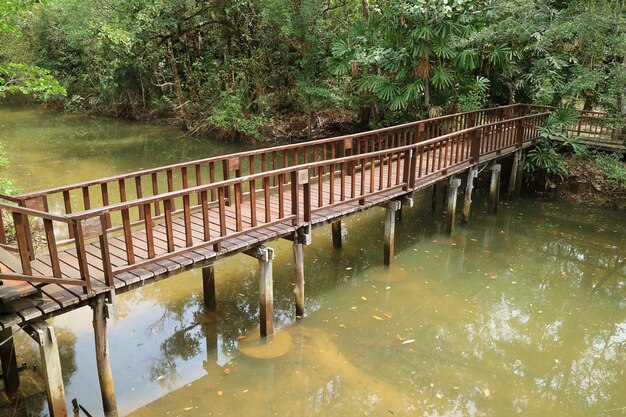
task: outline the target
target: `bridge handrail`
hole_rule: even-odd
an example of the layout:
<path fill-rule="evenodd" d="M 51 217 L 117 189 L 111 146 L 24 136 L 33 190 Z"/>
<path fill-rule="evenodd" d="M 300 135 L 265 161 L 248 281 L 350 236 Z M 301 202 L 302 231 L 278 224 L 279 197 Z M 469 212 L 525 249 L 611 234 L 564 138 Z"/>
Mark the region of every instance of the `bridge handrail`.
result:
<path fill-rule="evenodd" d="M 626 144 L 626 131 L 622 131 L 619 123 L 615 123 L 618 121 L 617 115 L 612 117 L 608 112 L 602 112 L 586 110 L 577 110 L 578 115 L 577 119 L 573 125 L 564 129 L 563 132 L 569 134 L 580 137 L 593 142 L 603 143 Z M 525 108 L 533 109 L 553 111 L 556 107 L 530 104 L 523 104 Z"/>
<path fill-rule="evenodd" d="M 296 226 L 311 220 L 311 213 L 338 204 L 355 201 L 364 201 L 367 196 L 400 188 L 407 191 L 415 187 L 415 176 L 422 176 L 422 164 L 425 164 L 425 176 L 433 175 L 461 164 L 478 163 L 481 156 L 510 147 L 521 148 L 524 142 L 535 137 L 533 130 L 549 113 L 545 112 L 494 122 L 423 140 L 424 131 L 418 131 L 417 141 L 409 144 L 360 154 L 342 156 L 320 161 L 303 163 L 165 193 L 64 215 L 55 215 L 33 208 L 0 204 L 0 210 L 11 212 L 14 218 L 20 259 L 23 271 L 14 278 L 23 281 L 25 276 L 33 275 L 30 261 L 35 259 L 29 227 L 29 216 L 43 220 L 50 261 L 51 277 L 44 271 L 37 271 L 32 282 L 42 282 L 81 285 L 86 293 L 92 290 L 92 277 L 85 243 L 95 238 L 99 239 L 102 264 L 103 279 L 99 278 L 100 284 L 113 287 L 113 275 L 136 267 L 141 264 L 212 244 L 217 252 L 223 240 L 259 228 L 290 220 Z M 72 231 L 81 277 L 68 277 L 63 273 L 57 252 L 54 223 L 62 223 Z M 113 271 L 111 266 L 108 239 L 112 236 L 111 219 L 113 214 L 120 216 L 127 264 Z M 129 210 L 137 207 L 144 216 L 139 221 L 145 225 L 148 259 L 135 261 L 131 218 Z M 167 252 L 157 253 L 154 243 L 152 207 L 156 208 L 161 202 L 163 206 L 163 220 L 167 237 Z M 174 199 L 183 199 L 182 217 L 185 229 L 184 236 L 185 246 L 175 242 L 173 229 Z M 202 207 L 202 224 L 203 242 L 195 246 L 192 228 L 191 210 Z M 217 235 L 210 228 L 208 204 L 218 206 L 219 219 L 214 221 L 219 229 Z M 225 206 L 235 205 L 234 225 L 228 231 Z M 350 181 L 352 187 L 346 190 L 347 178 L 361 175 L 361 190 L 355 190 L 355 181 Z M 318 188 L 318 203 L 311 203 L 311 186 L 316 183 Z M 334 178 L 340 179 L 341 195 L 335 202 Z M 368 166 L 371 174 L 370 189 L 365 191 L 365 177 Z M 273 212 L 271 207 L 272 196 L 278 195 L 278 211 Z M 328 203 L 323 201 L 325 183 L 331 190 Z M 250 207 L 245 230 L 243 208 L 248 202 Z M 378 165 L 380 177 L 375 191 L 374 170 Z M 288 189 L 291 194 L 291 206 L 287 208 L 284 200 Z M 383 167 L 388 170 L 388 182 L 383 184 Z M 301 185 L 304 202 L 302 206 L 304 217 L 300 212 Z M 263 221 L 257 221 L 257 214 L 262 213 L 266 216 Z M 197 205 L 191 206 L 191 199 L 197 195 Z M 257 204 L 257 199 L 265 206 L 262 211 Z M 226 196 L 231 190 L 234 196 L 232 200 Z M 274 179 L 276 183 L 274 190 L 269 185 Z M 208 200 L 214 190 L 216 199 Z M 435 165 L 435 156 L 438 152 L 438 159 Z M 391 179 L 395 174 L 395 184 Z"/>
<path fill-rule="evenodd" d="M 56 187 L 35 191 L 23 193 L 12 198 L 19 200 L 29 199 L 55 193 L 97 185 L 101 185 L 102 183 L 134 178 L 140 175 L 148 175 L 169 170 L 186 167 L 188 168 L 200 163 L 219 162 L 234 157 L 254 156 L 271 152 L 295 149 L 305 146 L 310 146 L 335 142 L 340 142 L 346 139 L 358 139 L 360 138 L 417 126 L 423 124 L 447 120 L 455 117 L 516 108 L 521 106 L 521 104 L 512 104 L 503 106 L 445 115 L 433 118 L 415 121 L 393 126 L 352 134 L 337 136 L 299 143 L 293 144 L 281 145 L 241 152 L 222 155 L 185 162 L 136 171 L 128 173 Z"/>
<path fill-rule="evenodd" d="M 327 159 L 346 155 L 367 153 L 377 142 L 380 147 L 393 147 L 414 142 L 419 135 L 420 140 L 434 137 L 469 126 L 482 124 L 520 113 L 524 107 L 517 104 L 448 115 L 376 130 L 300 143 L 253 150 L 241 153 L 224 155 L 144 170 L 91 181 L 26 193 L 12 197 L 18 204 L 46 212 L 52 211 L 67 214 L 77 211 L 88 210 L 96 206 L 105 207 L 116 201 L 130 201 L 142 198 L 145 194 L 162 195 L 162 183 L 167 183 L 167 192 L 188 188 L 190 181 L 199 185 L 237 177 L 260 170 L 265 172 L 312 159 Z M 0 245 L 6 243 L 6 239 L 0 230 Z M 74 237 L 73 229 L 69 227 L 68 232 L 70 240 Z M 160 215 L 160 207 L 156 207 L 157 215 Z M 216 199 L 218 195 L 212 195 L 212 200 Z M 143 219 L 143 213 L 138 213 L 139 217 Z"/>
<path fill-rule="evenodd" d="M 307 169 L 312 169 L 331 164 L 339 164 L 343 162 L 353 162 L 394 152 L 403 152 L 420 147 L 425 147 L 462 135 L 477 131 L 482 131 L 488 128 L 500 126 L 508 122 L 516 122 L 530 119 L 539 116 L 547 116 L 550 112 L 544 112 L 473 127 L 450 133 L 420 142 L 408 145 L 360 154 L 292 166 L 253 174 L 180 190 L 134 200 L 112 204 L 106 207 L 75 212 L 66 216 L 70 219 L 81 220 L 124 209 L 128 209 L 143 205 L 197 194 L 201 192 L 247 182 L 264 178 L 301 171 Z"/>

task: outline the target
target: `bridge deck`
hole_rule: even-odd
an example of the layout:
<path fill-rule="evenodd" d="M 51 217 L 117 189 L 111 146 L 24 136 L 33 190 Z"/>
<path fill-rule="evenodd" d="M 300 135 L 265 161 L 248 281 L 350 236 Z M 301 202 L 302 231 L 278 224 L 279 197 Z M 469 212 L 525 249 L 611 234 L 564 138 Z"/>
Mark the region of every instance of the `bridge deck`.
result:
<path fill-rule="evenodd" d="M 60 314 L 86 304 L 96 295 L 113 289 L 122 292 L 257 246 L 266 242 L 292 235 L 300 228 L 317 226 L 405 195 L 474 166 L 505 156 L 531 145 L 547 113 L 522 114 L 526 107 L 516 105 L 435 119 L 362 134 L 221 157 L 225 174 L 215 179 L 214 160 L 209 161 L 210 182 L 201 181 L 201 161 L 131 174 L 12 198 L 19 206 L 0 204 L 0 209 L 12 213 L 19 258 L 0 260 L 3 304 L 15 311 L 0 315 L 0 329 Z M 34 220 L 43 223 L 48 252 L 35 253 L 29 225 Z M 63 198 L 64 215 L 50 214 L 48 205 L 55 195 Z M 158 192 L 155 178 L 160 171 L 167 174 L 168 192 Z M 83 209 L 76 212 L 70 195 L 72 191 L 80 192 Z M 109 203 L 110 187 L 119 186 L 120 202 Z M 182 187 L 175 189 L 172 172 L 177 168 L 182 172 Z M 126 180 L 135 180 L 136 196 L 128 197 Z M 187 169 L 196 171 L 196 184 L 190 187 L 187 178 Z M 144 179 L 151 179 L 152 195 L 146 198 Z M 243 158 L 249 158 L 249 172 L 244 176 L 241 171 Z M 255 173 L 254 156 L 263 160 L 263 169 Z M 11 248 L 3 234 L 0 244 L 1 252 Z M 103 191 L 99 205 L 93 198 L 94 188 Z M 57 244 L 56 237 L 69 232 L 69 240 Z M 38 292 L 38 301 L 33 300 L 32 292 Z"/>

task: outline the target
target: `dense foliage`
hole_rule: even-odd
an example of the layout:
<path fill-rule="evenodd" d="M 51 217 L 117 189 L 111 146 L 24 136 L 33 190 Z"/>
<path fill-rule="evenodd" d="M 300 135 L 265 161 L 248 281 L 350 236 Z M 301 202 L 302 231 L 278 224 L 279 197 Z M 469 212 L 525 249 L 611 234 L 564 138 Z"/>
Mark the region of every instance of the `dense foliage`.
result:
<path fill-rule="evenodd" d="M 33 93 L 44 99 L 62 95 L 67 110 L 93 109 L 126 117 L 171 116 L 185 128 L 200 133 L 213 132 L 229 139 L 262 138 L 262 130 L 282 115 L 300 116 L 306 122 L 300 136 L 313 136 L 319 113 L 331 116 L 347 108 L 363 126 L 381 125 L 446 112 L 521 101 L 548 104 L 570 101 L 586 108 L 601 108 L 621 117 L 626 111 L 626 21 L 625 0 L 188 0 L 47 0 L 30 4 L 27 0 L 5 0 L 0 10 L 0 93 Z"/>

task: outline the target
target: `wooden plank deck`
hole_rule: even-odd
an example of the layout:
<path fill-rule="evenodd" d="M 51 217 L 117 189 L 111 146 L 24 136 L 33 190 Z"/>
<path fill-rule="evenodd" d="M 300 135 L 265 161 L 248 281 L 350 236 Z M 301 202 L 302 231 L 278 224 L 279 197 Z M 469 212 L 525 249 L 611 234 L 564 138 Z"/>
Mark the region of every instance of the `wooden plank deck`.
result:
<path fill-rule="evenodd" d="M 42 298 L 38 304 L 16 309 L 14 313 L 0 315 L 0 328 L 19 325 L 64 313 L 86 304 L 98 294 L 109 292 L 113 288 L 120 293 L 249 249 L 279 238 L 292 236 L 298 229 L 319 226 L 411 193 L 475 166 L 509 155 L 531 145 L 547 112 L 519 116 L 508 108 L 487 113 L 490 117 L 463 113 L 460 117 L 445 119 L 447 124 L 417 124 L 367 133 L 360 137 L 345 137 L 308 144 L 310 152 L 287 154 L 286 150 L 280 155 L 274 148 L 250 156 L 248 176 L 241 174 L 242 157 L 225 156 L 223 177 L 215 179 L 213 173 L 208 184 L 200 179 L 200 164 L 194 161 L 182 167 L 182 189 L 175 189 L 171 167 L 164 169 L 168 176 L 168 190 L 160 193 L 154 181 L 142 185 L 142 178 L 154 178 L 155 170 L 118 179 L 81 184 L 73 188 L 82 191 L 84 206 L 82 211 L 73 210 L 68 194 L 69 186 L 26 197 L 21 207 L 1 205 L 2 209 L 14 213 L 20 256 L 13 261 L 25 268 L 14 283 L 27 292 L 39 291 Z M 69 231 L 71 240 L 57 244 L 54 233 L 47 234 L 48 253 L 29 253 L 29 229 L 21 227 L 29 217 L 40 218 L 49 229 L 62 222 Z M 62 193 L 66 210 L 64 216 L 46 214 L 49 196 Z M 103 189 L 102 207 L 92 208 L 89 186 Z M 120 200 L 112 205 L 108 203 L 110 189 L 105 184 L 119 184 Z M 137 188 L 135 197 L 128 196 L 125 178 L 133 178 Z M 190 185 L 187 176 L 189 167 L 195 167 L 195 184 Z M 263 160 L 261 172 L 254 173 L 254 156 Z M 266 161 L 282 159 L 282 166 L 266 166 Z M 152 196 L 144 198 L 151 186 Z M 11 279 L 10 274 L 3 274 L 3 279 Z M 482 116 L 484 125 L 475 121 Z"/>

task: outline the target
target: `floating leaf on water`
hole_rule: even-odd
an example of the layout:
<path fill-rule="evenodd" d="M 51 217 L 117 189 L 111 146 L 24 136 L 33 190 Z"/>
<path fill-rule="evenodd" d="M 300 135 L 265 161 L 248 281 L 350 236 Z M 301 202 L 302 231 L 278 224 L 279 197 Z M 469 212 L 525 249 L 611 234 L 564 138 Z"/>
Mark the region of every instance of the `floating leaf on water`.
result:
<path fill-rule="evenodd" d="M 357 307 L 356 306 L 352 306 L 351 309 L 353 311 L 357 311 Z"/>
<path fill-rule="evenodd" d="M 223 373 L 227 375 L 231 373 L 231 370 L 227 368 L 225 369 L 224 369 Z"/>
<path fill-rule="evenodd" d="M 346 270 L 351 270 L 354 268 L 350 267 L 347 267 Z"/>
<path fill-rule="evenodd" d="M 367 299 L 367 297 L 363 296 L 361 296 L 361 299 L 364 301 L 368 300 Z"/>
<path fill-rule="evenodd" d="M 193 407 L 186 407 L 182 409 L 185 411 L 189 411 L 193 409 Z"/>
<path fill-rule="evenodd" d="M 415 341 L 415 339 L 409 339 L 402 342 L 403 345 L 408 344 L 414 343 Z"/>
<path fill-rule="evenodd" d="M 388 318 L 392 318 L 393 316 L 394 315 L 390 312 L 385 312 L 383 315 Z"/>
<path fill-rule="evenodd" d="M 491 391 L 487 388 L 485 390 L 484 388 L 483 394 L 486 396 L 484 397 L 489 397 L 491 395 Z"/>
<path fill-rule="evenodd" d="M 437 392 L 436 396 L 438 399 L 442 399 L 443 398 L 442 394 L 438 393 Z"/>
<path fill-rule="evenodd" d="M 165 375 L 159 375 L 156 379 L 157 381 L 165 379 Z"/>
<path fill-rule="evenodd" d="M 396 337 L 397 340 L 401 341 L 405 340 L 404 339 L 401 335 L 397 333 L 395 337 Z"/>
<path fill-rule="evenodd" d="M 388 286 L 384 289 L 389 290 L 391 289 L 391 286 Z"/>
<path fill-rule="evenodd" d="M 223 391 L 217 391 L 217 395 L 220 396 L 224 395 L 223 394 Z"/>
<path fill-rule="evenodd" d="M 378 316 L 374 315 L 372 317 L 377 320 L 384 320 L 384 319 Z"/>

